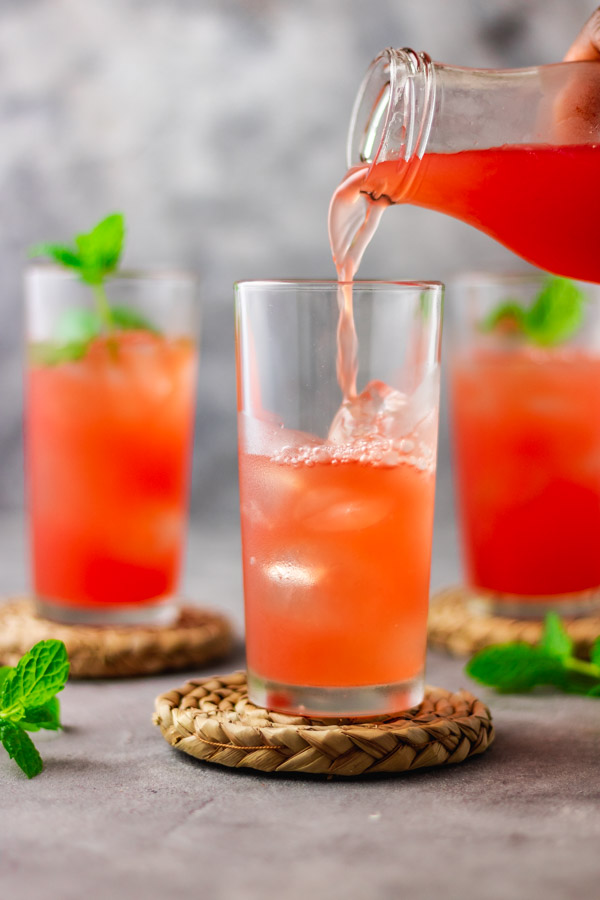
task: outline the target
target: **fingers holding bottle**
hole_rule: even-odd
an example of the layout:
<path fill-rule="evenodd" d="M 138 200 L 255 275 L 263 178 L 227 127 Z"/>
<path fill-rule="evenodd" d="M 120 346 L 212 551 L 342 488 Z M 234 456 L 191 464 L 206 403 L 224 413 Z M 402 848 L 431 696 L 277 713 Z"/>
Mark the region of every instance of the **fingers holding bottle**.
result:
<path fill-rule="evenodd" d="M 564 62 L 587 61 L 600 61 L 600 6 L 594 12 L 587 21 L 584 26 L 571 45 L 564 58 Z"/>

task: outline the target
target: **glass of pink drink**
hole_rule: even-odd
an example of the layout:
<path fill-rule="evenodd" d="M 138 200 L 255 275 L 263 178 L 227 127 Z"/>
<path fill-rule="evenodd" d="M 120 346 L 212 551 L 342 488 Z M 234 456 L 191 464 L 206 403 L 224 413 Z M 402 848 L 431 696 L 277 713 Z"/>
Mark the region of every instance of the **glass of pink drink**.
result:
<path fill-rule="evenodd" d="M 185 273 L 122 273 L 106 282 L 108 301 L 140 319 L 95 336 L 82 347 L 68 337 L 74 318 L 94 309 L 91 289 L 66 271 L 46 265 L 30 268 L 26 281 L 27 343 L 25 432 L 27 490 L 34 594 L 40 614 L 58 621 L 99 625 L 164 622 L 173 617 L 186 528 L 197 370 L 195 278 Z"/>
<path fill-rule="evenodd" d="M 236 288 L 240 487 L 249 693 L 254 703 L 284 712 L 325 716 L 364 716 L 393 713 L 411 707 L 422 699 L 434 500 L 442 288 L 438 283 L 330 282 L 289 282 L 240 282 Z"/>
<path fill-rule="evenodd" d="M 456 281 L 450 361 L 450 386 L 455 473 L 467 583 L 473 610 L 513 616 L 540 617 L 552 608 L 569 617 L 600 608 L 600 295 L 596 285 L 580 285 L 586 296 L 584 320 L 575 334 L 553 346 L 541 346 L 513 330 L 509 321 L 493 334 L 482 327 L 491 311 L 508 299 L 529 308 L 546 280 L 540 275 L 506 277 L 474 273 Z"/>

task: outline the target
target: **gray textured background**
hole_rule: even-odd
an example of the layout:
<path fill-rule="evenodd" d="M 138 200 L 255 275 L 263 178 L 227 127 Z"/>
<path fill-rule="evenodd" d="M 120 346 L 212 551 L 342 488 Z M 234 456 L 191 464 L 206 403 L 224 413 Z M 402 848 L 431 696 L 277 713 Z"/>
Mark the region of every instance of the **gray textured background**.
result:
<path fill-rule="evenodd" d="M 595 4 L 583 0 L 331 0 L 0 0 L 0 509 L 22 505 L 21 450 L 21 279 L 25 247 L 42 238 L 67 238 L 110 210 L 124 209 L 129 223 L 126 264 L 176 263 L 193 268 L 201 275 L 204 308 L 194 488 L 194 514 L 235 521 L 237 498 L 236 479 L 232 282 L 240 277 L 333 276 L 327 241 L 326 212 L 331 192 L 343 173 L 345 138 L 353 98 L 369 60 L 389 44 L 427 50 L 435 59 L 457 64 L 506 67 L 557 61 Z M 442 278 L 467 266 L 515 267 L 511 254 L 461 224 L 432 213 L 405 208 L 390 210 L 364 261 L 361 276 Z M 450 495 L 447 441 L 442 437 L 438 501 L 444 508 Z"/>

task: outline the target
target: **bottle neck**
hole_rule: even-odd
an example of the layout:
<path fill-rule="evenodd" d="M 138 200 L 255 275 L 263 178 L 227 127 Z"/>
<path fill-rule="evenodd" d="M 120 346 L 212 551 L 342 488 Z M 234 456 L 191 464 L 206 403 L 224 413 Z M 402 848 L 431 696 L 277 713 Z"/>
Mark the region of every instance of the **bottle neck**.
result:
<path fill-rule="evenodd" d="M 475 69 L 433 63 L 427 54 L 405 49 L 386 49 L 373 61 L 361 86 L 353 109 L 347 147 L 349 166 L 356 167 L 394 160 L 405 163 L 405 173 L 416 172 L 424 153 L 446 153 L 519 145 L 600 144 L 600 67 L 597 62 L 573 62 L 511 70 Z"/>
<path fill-rule="evenodd" d="M 348 166 L 372 165 L 378 161 L 396 159 L 417 163 L 426 151 L 434 115 L 436 95 L 436 69 L 429 56 L 409 49 L 389 49 L 383 51 L 372 63 L 359 90 L 352 114 L 347 146 Z"/>

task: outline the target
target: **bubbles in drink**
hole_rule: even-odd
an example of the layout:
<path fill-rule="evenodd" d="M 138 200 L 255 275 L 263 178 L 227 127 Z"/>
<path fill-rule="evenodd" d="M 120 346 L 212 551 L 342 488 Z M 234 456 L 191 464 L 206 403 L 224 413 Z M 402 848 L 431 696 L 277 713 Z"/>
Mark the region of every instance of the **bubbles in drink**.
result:
<path fill-rule="evenodd" d="M 431 444 L 423 440 L 396 440 L 373 435 L 347 444 L 323 444 L 317 447 L 289 448 L 285 447 L 277 453 L 270 457 L 270 461 L 287 468 L 313 467 L 318 465 L 341 466 L 355 463 L 372 467 L 394 467 L 404 463 L 423 471 L 433 470 L 435 462 L 435 443 Z"/>

